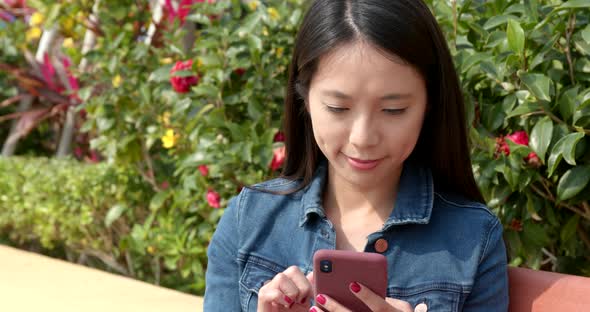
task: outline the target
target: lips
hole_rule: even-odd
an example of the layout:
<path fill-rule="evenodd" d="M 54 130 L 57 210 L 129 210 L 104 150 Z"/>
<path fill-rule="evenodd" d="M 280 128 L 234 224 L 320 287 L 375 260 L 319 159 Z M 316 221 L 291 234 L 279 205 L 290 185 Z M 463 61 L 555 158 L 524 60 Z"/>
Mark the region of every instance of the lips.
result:
<path fill-rule="evenodd" d="M 361 159 L 350 157 L 347 156 L 348 161 L 351 166 L 356 169 L 363 170 L 367 170 L 375 168 L 379 163 L 381 159 L 368 159 L 370 160 L 365 159 Z"/>

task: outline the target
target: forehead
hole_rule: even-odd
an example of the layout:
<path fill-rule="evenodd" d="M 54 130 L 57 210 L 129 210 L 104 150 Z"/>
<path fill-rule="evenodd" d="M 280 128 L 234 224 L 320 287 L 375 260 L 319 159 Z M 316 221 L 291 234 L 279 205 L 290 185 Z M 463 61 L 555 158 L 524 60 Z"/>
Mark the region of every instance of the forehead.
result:
<path fill-rule="evenodd" d="M 390 88 L 399 89 L 413 89 L 417 84 L 421 84 L 422 79 L 416 70 L 410 65 L 396 55 L 392 55 L 380 50 L 369 44 L 361 41 L 356 41 L 338 46 L 324 55 L 320 57 L 317 69 L 312 79 L 311 87 L 322 85 L 322 86 L 335 87 L 346 89 L 375 89 L 374 91 Z"/>

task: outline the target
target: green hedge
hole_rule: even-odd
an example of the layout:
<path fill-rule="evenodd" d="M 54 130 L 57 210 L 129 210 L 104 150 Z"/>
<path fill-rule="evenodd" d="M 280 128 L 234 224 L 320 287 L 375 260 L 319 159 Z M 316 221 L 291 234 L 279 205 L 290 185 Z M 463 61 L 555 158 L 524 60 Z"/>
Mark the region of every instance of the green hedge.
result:
<path fill-rule="evenodd" d="M 82 164 L 75 160 L 61 160 L 41 158 L 15 158 L 0 158 L 0 235 L 5 243 L 40 252 L 151 282 L 193 293 L 201 293 L 204 286 L 203 280 L 194 278 L 195 274 L 202 276 L 202 266 L 206 263 L 205 248 L 207 237 L 199 238 L 204 226 L 211 232 L 213 224 L 187 216 L 179 211 L 172 213 L 160 213 L 154 208 L 157 203 L 145 201 L 153 196 L 154 190 L 133 170 L 104 163 L 94 165 Z"/>

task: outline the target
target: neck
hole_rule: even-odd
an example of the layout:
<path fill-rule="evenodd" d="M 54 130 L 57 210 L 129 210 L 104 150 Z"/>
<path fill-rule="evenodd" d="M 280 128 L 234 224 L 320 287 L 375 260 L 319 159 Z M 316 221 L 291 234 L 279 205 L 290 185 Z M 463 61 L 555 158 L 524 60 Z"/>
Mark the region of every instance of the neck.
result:
<path fill-rule="evenodd" d="M 328 215 L 344 217 L 349 216 L 352 218 L 361 218 L 369 216 L 378 216 L 384 223 L 387 219 L 393 210 L 402 168 L 391 174 L 389 180 L 385 181 L 377 181 L 371 186 L 365 186 L 353 184 L 339 176 L 338 177 L 333 168 L 329 165 L 328 174 L 328 179 L 324 196 L 324 206 Z"/>

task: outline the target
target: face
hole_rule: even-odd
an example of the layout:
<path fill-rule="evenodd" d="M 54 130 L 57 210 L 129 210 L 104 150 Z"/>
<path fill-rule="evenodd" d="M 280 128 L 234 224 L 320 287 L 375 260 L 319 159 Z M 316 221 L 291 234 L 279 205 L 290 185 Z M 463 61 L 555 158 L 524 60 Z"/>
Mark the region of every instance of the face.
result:
<path fill-rule="evenodd" d="M 330 163 L 330 177 L 363 188 L 379 186 L 389 187 L 400 173 L 403 163 L 411 153 L 417 142 L 423 122 L 427 104 L 427 99 L 425 83 L 420 74 L 413 68 L 394 56 L 384 56 L 382 52 L 365 43 L 354 42 L 335 49 L 321 58 L 316 72 L 311 81 L 306 105 L 311 117 L 314 136 L 319 147 Z"/>

